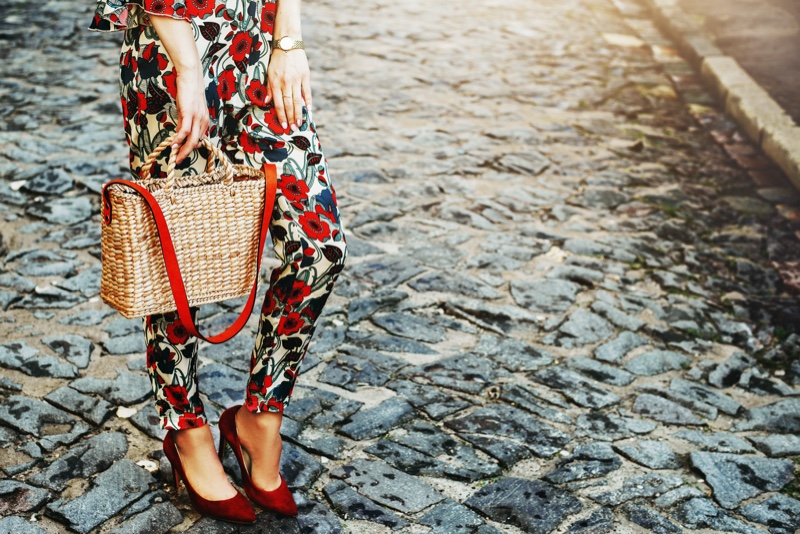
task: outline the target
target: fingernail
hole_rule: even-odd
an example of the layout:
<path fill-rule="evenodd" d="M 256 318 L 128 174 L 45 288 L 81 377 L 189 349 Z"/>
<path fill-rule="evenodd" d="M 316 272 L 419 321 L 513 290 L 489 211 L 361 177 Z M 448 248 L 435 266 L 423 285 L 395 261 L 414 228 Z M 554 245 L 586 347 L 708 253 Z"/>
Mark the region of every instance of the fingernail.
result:
<path fill-rule="evenodd" d="M 282 122 L 281 125 L 283 129 L 286 129 L 288 126 L 286 122 Z"/>

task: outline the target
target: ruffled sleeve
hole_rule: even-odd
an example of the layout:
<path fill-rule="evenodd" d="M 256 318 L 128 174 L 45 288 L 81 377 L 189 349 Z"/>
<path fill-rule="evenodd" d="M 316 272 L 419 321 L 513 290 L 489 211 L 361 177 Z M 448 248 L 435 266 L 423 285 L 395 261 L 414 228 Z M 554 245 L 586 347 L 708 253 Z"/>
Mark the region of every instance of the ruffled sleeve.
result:
<path fill-rule="evenodd" d="M 107 32 L 112 31 L 123 30 L 141 25 L 149 25 L 146 14 L 154 14 L 164 16 L 170 16 L 176 19 L 190 20 L 184 0 L 98 0 L 93 20 L 89 26 L 90 30 Z"/>

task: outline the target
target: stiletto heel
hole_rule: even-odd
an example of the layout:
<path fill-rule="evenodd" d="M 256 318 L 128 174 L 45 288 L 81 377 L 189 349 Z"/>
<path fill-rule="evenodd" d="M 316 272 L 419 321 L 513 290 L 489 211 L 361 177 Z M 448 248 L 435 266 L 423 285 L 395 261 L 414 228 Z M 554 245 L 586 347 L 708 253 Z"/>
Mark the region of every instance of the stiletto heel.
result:
<path fill-rule="evenodd" d="M 298 512 L 296 504 L 285 480 L 281 475 L 279 487 L 269 492 L 256 487 L 247 469 L 243 456 L 243 450 L 239 439 L 235 421 L 235 415 L 241 405 L 226 409 L 220 417 L 218 426 L 220 431 L 220 458 L 224 456 L 224 445 L 229 445 L 234 454 L 240 467 L 242 478 L 242 485 L 249 498 L 263 508 L 287 516 L 297 516 Z"/>
<path fill-rule="evenodd" d="M 180 495 L 180 481 L 178 472 L 173 465 L 171 468 L 173 478 L 173 482 L 176 490 L 176 494 Z"/>
<path fill-rule="evenodd" d="M 221 463 L 222 461 L 223 463 L 226 450 L 225 449 L 227 443 L 224 438 L 220 432 L 220 443 L 218 452 L 218 456 Z"/>
<path fill-rule="evenodd" d="M 235 496 L 229 499 L 221 500 L 208 500 L 200 496 L 191 485 L 186 477 L 174 437 L 175 430 L 169 430 L 163 441 L 163 447 L 165 454 L 171 463 L 173 476 L 177 492 L 180 492 L 180 481 L 182 480 L 189 496 L 190 503 L 195 510 L 202 515 L 229 522 L 247 524 L 255 523 L 256 518 L 254 510 L 246 498 L 237 491 Z"/>

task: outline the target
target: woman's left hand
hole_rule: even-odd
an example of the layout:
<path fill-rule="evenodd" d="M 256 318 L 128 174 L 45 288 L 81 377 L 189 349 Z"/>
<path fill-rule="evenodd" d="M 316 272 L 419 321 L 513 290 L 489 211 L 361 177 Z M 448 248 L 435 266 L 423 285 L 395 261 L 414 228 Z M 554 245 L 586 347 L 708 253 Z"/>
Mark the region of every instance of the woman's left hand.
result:
<path fill-rule="evenodd" d="M 304 50 L 298 49 L 287 51 L 274 49 L 268 67 L 268 93 L 267 102 L 272 100 L 279 120 L 283 129 L 299 127 L 302 123 L 302 107 L 304 102 L 308 110 L 312 110 L 312 101 L 310 85 L 310 72 L 307 57 Z"/>

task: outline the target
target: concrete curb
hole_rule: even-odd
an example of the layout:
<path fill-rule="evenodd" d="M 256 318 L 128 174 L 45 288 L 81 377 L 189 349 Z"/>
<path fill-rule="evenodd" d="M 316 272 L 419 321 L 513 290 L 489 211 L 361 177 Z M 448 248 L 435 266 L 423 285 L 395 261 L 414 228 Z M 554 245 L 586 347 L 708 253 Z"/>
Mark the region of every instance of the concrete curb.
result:
<path fill-rule="evenodd" d="M 700 73 L 701 79 L 711 87 L 716 97 L 723 105 L 726 112 L 733 116 L 751 139 L 758 144 L 768 157 L 783 170 L 796 188 L 800 190 L 800 128 L 780 106 L 732 57 L 724 55 L 682 10 L 676 0 L 645 0 L 658 25 L 676 44 L 680 51 Z"/>

